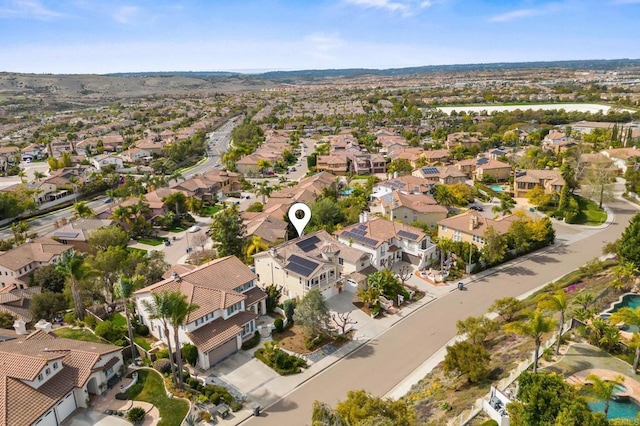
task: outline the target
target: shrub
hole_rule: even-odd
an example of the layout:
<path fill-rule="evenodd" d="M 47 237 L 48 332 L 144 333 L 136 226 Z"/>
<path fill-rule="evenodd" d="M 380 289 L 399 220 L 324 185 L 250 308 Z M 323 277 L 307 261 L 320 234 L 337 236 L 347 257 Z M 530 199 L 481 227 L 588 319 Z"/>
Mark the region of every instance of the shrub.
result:
<path fill-rule="evenodd" d="M 125 393 L 118 393 L 115 395 L 115 399 L 118 400 L 128 400 L 129 398 L 127 394 Z"/>
<path fill-rule="evenodd" d="M 197 389 L 197 388 L 200 383 L 197 379 L 191 377 L 187 379 L 186 382 L 189 386 L 195 389 Z"/>
<path fill-rule="evenodd" d="M 169 360 L 167 359 L 157 359 L 154 363 L 154 369 L 155 369 L 163 375 L 169 373 L 171 370 L 171 365 Z"/>
<path fill-rule="evenodd" d="M 244 350 L 248 350 L 253 348 L 259 344 L 261 339 L 260 333 L 257 331 L 255 331 L 254 335 L 251 339 L 247 341 L 242 344 L 242 349 Z"/>
<path fill-rule="evenodd" d="M 212 417 L 210 413 L 207 411 L 202 411 L 201 415 L 202 421 L 206 422 L 210 422 Z"/>
<path fill-rule="evenodd" d="M 287 321 L 287 326 L 289 327 L 293 326 L 294 320 L 295 302 L 289 299 L 284 302 L 283 307 Z"/>
<path fill-rule="evenodd" d="M 280 318 L 276 318 L 274 322 L 274 324 L 276 332 L 281 333 L 284 329 L 284 323 L 282 319 Z"/>
<path fill-rule="evenodd" d="M 169 354 L 168 349 L 162 349 L 156 352 L 156 358 L 159 359 L 167 359 L 169 358 Z"/>
<path fill-rule="evenodd" d="M 237 412 L 242 409 L 243 405 L 243 403 L 238 401 L 234 401 L 230 403 L 230 407 L 233 412 Z"/>
<path fill-rule="evenodd" d="M 221 397 L 218 393 L 214 393 L 210 395 L 209 400 L 212 404 L 216 405 L 220 403 Z"/>
<path fill-rule="evenodd" d="M 135 328 L 135 333 L 140 336 L 142 336 L 144 337 L 149 335 L 149 329 L 146 325 L 142 324 L 138 324 Z"/>
<path fill-rule="evenodd" d="M 65 314 L 63 319 L 65 323 L 70 324 L 71 324 L 75 323 L 76 319 L 76 315 L 75 312 L 70 312 Z"/>
<path fill-rule="evenodd" d="M 84 320 L 86 326 L 92 329 L 94 329 L 96 325 L 96 319 L 91 315 L 86 315 L 85 319 Z M 72 314 L 75 316 L 75 313 Z M 66 314 L 65 317 L 66 319 Z"/>
<path fill-rule="evenodd" d="M 491 419 L 482 423 L 480 426 L 498 426 L 498 424 L 495 420 Z"/>
<path fill-rule="evenodd" d="M 195 366 L 197 362 L 198 356 L 198 352 L 197 348 L 193 345 L 188 343 L 185 343 L 182 348 L 181 351 L 183 357 L 191 366 Z"/>
<path fill-rule="evenodd" d="M 133 407 L 128 411 L 126 416 L 128 420 L 134 424 L 138 424 L 142 423 L 145 417 L 146 413 L 144 409 L 140 407 Z"/>
<path fill-rule="evenodd" d="M 95 330 L 96 335 L 114 343 L 124 338 L 125 330 L 120 328 L 115 327 L 111 321 L 107 320 L 96 325 Z M 87 318 L 91 318 L 89 315 Z"/>

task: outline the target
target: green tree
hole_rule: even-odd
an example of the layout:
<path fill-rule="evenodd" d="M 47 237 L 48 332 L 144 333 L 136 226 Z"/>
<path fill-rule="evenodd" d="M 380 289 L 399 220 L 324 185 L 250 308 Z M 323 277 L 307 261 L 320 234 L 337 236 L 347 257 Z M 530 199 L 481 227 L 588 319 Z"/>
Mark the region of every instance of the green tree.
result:
<path fill-rule="evenodd" d="M 620 323 L 627 324 L 625 325 L 640 327 L 640 307 L 634 308 L 628 307 L 624 307 L 612 313 L 609 319 L 611 324 L 615 326 Z M 635 354 L 633 364 L 633 371 L 637 372 L 639 362 L 640 358 L 640 346 L 635 347 Z M 633 336 L 638 335 L 636 331 Z"/>
<path fill-rule="evenodd" d="M 181 352 L 183 359 L 189 363 L 193 367 L 195 367 L 198 359 L 198 351 L 197 347 L 189 343 L 185 343 L 182 347 Z"/>
<path fill-rule="evenodd" d="M 595 374 L 589 374 L 585 379 L 590 382 L 590 386 L 585 386 L 586 391 L 593 397 L 604 402 L 604 408 L 603 412 L 605 417 L 607 417 L 609 408 L 610 402 L 616 390 L 616 386 L 622 384 L 624 381 L 624 377 L 620 375 L 612 380 L 606 380 Z"/>
<path fill-rule="evenodd" d="M 636 264 L 630 261 L 625 261 L 617 264 L 612 270 L 613 276 L 614 274 L 614 279 L 611 285 L 614 289 L 619 290 L 626 290 L 630 282 L 633 278 L 637 276 L 638 272 L 638 267 L 637 269 Z"/>
<path fill-rule="evenodd" d="M 552 294 L 545 294 L 538 300 L 538 308 L 540 308 L 560 313 L 560 320 L 558 326 L 558 334 L 556 346 L 556 355 L 558 355 L 560 351 L 561 339 L 561 334 L 564 326 L 565 318 L 565 313 L 568 308 L 568 304 L 564 290 L 559 290 Z"/>
<path fill-rule="evenodd" d="M 514 199 L 507 195 L 501 195 L 499 198 L 500 203 L 498 206 L 494 206 L 492 209 L 493 212 L 501 212 L 503 216 L 511 213 L 516 204 Z"/>
<path fill-rule="evenodd" d="M 216 248 L 219 257 L 234 255 L 241 258 L 243 254 L 245 232 L 246 228 L 240 216 L 240 213 L 236 205 L 225 209 L 214 216 L 211 226 L 211 238 L 217 244 Z"/>
<path fill-rule="evenodd" d="M 525 308 L 525 304 L 520 300 L 516 298 L 512 297 L 506 297 L 496 300 L 489 308 L 489 312 L 495 312 L 506 322 L 511 322 L 516 316 L 520 312 Z"/>
<path fill-rule="evenodd" d="M 170 355 L 173 353 L 172 348 L 172 343 L 170 338 L 169 325 L 171 314 L 171 293 L 167 291 L 163 291 L 161 292 L 152 292 L 152 301 L 143 300 L 142 303 L 146 311 L 150 314 L 149 318 L 153 320 L 159 320 L 163 328 L 163 333 L 166 340 L 168 351 Z M 170 359 L 172 377 L 175 384 L 177 384 L 177 380 L 175 366 L 173 359 Z"/>
<path fill-rule="evenodd" d="M 352 425 L 375 425 L 412 426 L 416 424 L 416 415 L 413 407 L 402 400 L 383 399 L 374 396 L 363 390 L 348 391 L 346 400 L 337 403 L 335 410 L 338 415 L 344 420 L 345 424 Z"/>
<path fill-rule="evenodd" d="M 294 315 L 294 319 L 295 323 L 301 326 L 309 336 L 316 336 L 320 334 L 324 334 L 324 330 L 330 319 L 329 312 L 326 302 L 319 290 L 314 289 L 307 292 L 297 306 Z"/>
<path fill-rule="evenodd" d="M 62 254 L 55 268 L 64 275 L 69 285 L 76 313 L 77 319 L 84 320 L 85 314 L 84 303 L 80 291 L 79 285 L 82 280 L 96 274 L 96 271 L 92 270 L 85 262 L 84 256 L 75 252 L 76 251 L 72 250 Z"/>
<path fill-rule="evenodd" d="M 266 198 L 270 196 L 274 189 L 274 187 L 270 185 L 268 181 L 261 181 L 256 188 L 256 194 L 262 196 L 262 204 L 264 205 L 266 202 Z"/>
<path fill-rule="evenodd" d="M 596 162 L 592 162 L 586 170 L 581 182 L 582 193 L 589 198 L 597 200 L 600 209 L 602 209 L 603 201 L 613 200 L 613 185 L 617 171 L 612 161 L 602 155 Z"/>
<path fill-rule="evenodd" d="M 533 360 L 533 373 L 537 372 L 538 359 L 543 335 L 552 331 L 555 325 L 555 321 L 551 318 L 547 317 L 539 310 L 535 310 L 528 315 L 528 319 L 525 321 L 519 321 L 506 324 L 505 327 L 506 331 L 533 338 L 535 345 Z"/>
<path fill-rule="evenodd" d="M 336 202 L 330 198 L 324 197 L 311 204 L 311 219 L 310 224 L 313 229 L 323 229 L 330 233 L 334 230 L 336 225 L 344 221 L 345 217 L 337 202 Z"/>
<path fill-rule="evenodd" d="M 494 265 L 503 261 L 508 249 L 507 242 L 505 236 L 497 232 L 493 226 L 489 226 L 484 234 L 485 244 L 482 250 L 481 258 L 490 265 Z"/>
<path fill-rule="evenodd" d="M 132 357 L 132 360 L 136 360 L 137 354 L 133 338 L 133 329 L 129 310 L 130 298 L 138 286 L 137 284 L 139 280 L 130 279 L 125 277 L 121 277 L 114 287 L 114 297 L 123 301 L 125 318 L 126 320 L 128 334 Z"/>
<path fill-rule="evenodd" d="M 280 302 L 280 298 L 282 294 L 282 286 L 277 285 L 272 283 L 265 287 L 265 291 L 267 295 L 266 303 L 266 307 L 267 313 L 272 313 L 277 306 Z"/>
<path fill-rule="evenodd" d="M 130 237 L 128 233 L 118 225 L 114 225 L 108 227 L 100 228 L 93 231 L 89 234 L 88 241 L 89 246 L 92 253 L 106 250 L 110 247 L 117 247 L 126 248 L 130 240 Z"/>
<path fill-rule="evenodd" d="M 97 324 L 94 331 L 96 335 L 111 342 L 115 344 L 122 344 L 125 334 L 125 330 L 121 328 L 116 326 L 113 322 L 109 320 L 105 320 Z"/>
<path fill-rule="evenodd" d="M 52 322 L 57 313 L 65 311 L 69 305 L 67 298 L 64 294 L 45 291 L 39 294 L 32 295 L 29 305 L 29 309 L 34 319 L 45 319 Z"/>
<path fill-rule="evenodd" d="M 388 269 L 383 269 L 373 273 L 367 277 L 367 283 L 368 287 L 374 288 L 378 289 L 380 294 L 391 300 L 396 300 L 398 294 L 406 295 L 406 292 L 392 271 Z"/>
<path fill-rule="evenodd" d="M 176 216 L 180 216 L 182 214 L 187 212 L 187 197 L 184 193 L 179 191 L 175 191 L 161 200 L 165 203 L 168 208 L 175 211 Z"/>
<path fill-rule="evenodd" d="M 401 174 L 410 173 L 413 169 L 409 160 L 402 158 L 397 158 L 392 160 L 388 166 L 386 170 L 390 173 L 396 173 Z"/>
<path fill-rule="evenodd" d="M 247 247 L 245 252 L 247 259 L 251 259 L 252 256 L 257 253 L 268 249 L 268 246 L 263 241 L 261 237 L 257 235 L 253 235 Z"/>
<path fill-rule="evenodd" d="M 13 329 L 13 325 L 16 319 L 16 317 L 10 313 L 5 311 L 0 311 L 0 328 L 5 329 Z"/>
<path fill-rule="evenodd" d="M 180 327 L 184 326 L 186 322 L 189 318 L 191 313 L 195 312 L 199 307 L 199 306 L 188 301 L 187 296 L 180 292 L 174 292 L 170 294 L 170 299 L 169 303 L 170 307 L 170 321 L 173 327 L 174 336 L 178 369 L 178 387 L 182 389 L 183 383 L 183 365 L 181 347 L 179 336 L 179 331 Z"/>
<path fill-rule="evenodd" d="M 325 426 L 329 425 L 334 426 L 348 426 L 345 422 L 336 411 L 331 408 L 328 404 L 320 402 L 316 400 L 313 405 L 312 412 L 312 426 Z"/>
<path fill-rule="evenodd" d="M 63 293 L 66 280 L 66 278 L 61 272 L 57 270 L 55 265 L 49 264 L 36 269 L 29 282 L 30 286 L 40 286 L 43 291 L 48 291 L 56 293 Z"/>
<path fill-rule="evenodd" d="M 443 368 L 447 374 L 456 373 L 460 375 L 466 375 L 469 383 L 478 383 L 487 378 L 489 374 L 490 353 L 480 344 L 476 344 L 468 341 L 460 341 L 451 346 L 447 346 L 447 352 L 444 359 Z"/>
<path fill-rule="evenodd" d="M 457 333 L 460 335 L 466 335 L 468 340 L 474 345 L 482 345 L 489 334 L 498 330 L 499 326 L 496 322 L 484 316 L 478 317 L 469 317 L 464 320 L 458 320 L 456 323 Z"/>
<path fill-rule="evenodd" d="M 86 201 L 80 201 L 73 204 L 74 213 L 74 217 L 79 218 L 91 218 L 95 217 L 95 213 L 88 205 Z"/>

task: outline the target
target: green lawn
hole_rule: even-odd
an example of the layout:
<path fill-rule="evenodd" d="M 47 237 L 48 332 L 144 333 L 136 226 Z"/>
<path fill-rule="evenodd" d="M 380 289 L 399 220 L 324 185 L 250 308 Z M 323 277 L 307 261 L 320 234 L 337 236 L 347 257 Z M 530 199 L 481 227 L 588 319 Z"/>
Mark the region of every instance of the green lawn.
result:
<path fill-rule="evenodd" d="M 171 398 L 167 397 L 162 377 L 155 371 L 146 369 L 138 370 L 138 383 L 126 392 L 135 400 L 143 401 L 151 403 L 158 408 L 161 419 L 158 426 L 179 426 L 189 410 L 189 405 L 186 400 Z"/>
<path fill-rule="evenodd" d="M 147 250 L 138 248 L 131 247 L 127 247 L 127 250 L 131 252 L 139 252 L 144 255 L 148 254 L 147 253 Z"/>
<path fill-rule="evenodd" d="M 606 221 L 607 215 L 605 211 L 599 208 L 597 203 L 589 199 L 578 196 L 575 198 L 578 202 L 580 209 L 580 214 L 578 215 L 576 223 L 585 225 L 596 226 L 600 225 Z"/>
<path fill-rule="evenodd" d="M 179 225 L 172 225 L 168 230 L 171 232 L 177 233 L 178 232 L 182 232 L 186 230 L 188 228 L 183 227 Z"/>
<path fill-rule="evenodd" d="M 158 246 L 163 244 L 165 240 L 164 238 L 154 237 L 142 237 L 137 239 L 138 243 L 154 246 Z"/>
<path fill-rule="evenodd" d="M 115 327 L 127 329 L 127 325 L 126 318 L 119 312 L 115 312 L 115 313 L 111 315 L 108 319 L 112 322 Z"/>
<path fill-rule="evenodd" d="M 151 349 L 151 345 L 149 341 L 145 338 L 140 336 L 134 336 L 134 342 L 144 349 L 148 351 Z"/>
<path fill-rule="evenodd" d="M 83 341 L 98 343 L 108 343 L 88 330 L 84 329 L 61 328 L 54 330 L 55 334 L 62 338 L 66 338 Z"/>
<path fill-rule="evenodd" d="M 212 216 L 223 209 L 223 206 L 219 205 L 213 205 L 215 206 L 206 207 L 202 209 L 201 214 L 202 215 Z"/>

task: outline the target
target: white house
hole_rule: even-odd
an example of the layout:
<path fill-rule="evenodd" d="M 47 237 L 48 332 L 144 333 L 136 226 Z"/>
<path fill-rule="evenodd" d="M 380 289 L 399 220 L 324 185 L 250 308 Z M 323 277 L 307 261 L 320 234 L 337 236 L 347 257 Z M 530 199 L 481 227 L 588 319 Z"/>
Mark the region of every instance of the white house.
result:
<path fill-rule="evenodd" d="M 153 304 L 153 294 L 165 291 L 185 293 L 188 303 L 196 304 L 198 308 L 188 316 L 184 325 L 179 326 L 179 339 L 181 344 L 190 343 L 198 348 L 198 367 L 205 370 L 240 349 L 243 341 L 250 339 L 257 329 L 255 320 L 260 315 L 266 314 L 266 293 L 256 286 L 256 275 L 235 256 L 227 256 L 197 267 L 189 265 L 178 265 L 173 267 L 166 279 L 134 292 L 137 311 L 142 321 L 156 338 L 164 341 L 168 338 L 174 343 L 173 326 L 170 326 L 169 336 L 165 335 L 164 327 L 159 320 L 152 320 L 144 302 Z"/>
<path fill-rule="evenodd" d="M 93 343 L 61 338 L 50 332 L 52 324 L 41 322 L 36 325 L 37 331 L 26 336 L 4 336 L 0 344 L 0 361 L 4 367 L 0 371 L 0 381 L 2 388 L 0 395 L 0 424 L 15 426 L 54 426 L 59 425 L 71 416 L 77 408 L 86 407 L 89 400 L 89 395 L 102 395 L 117 379 L 117 373 L 123 365 L 121 348 L 114 345 Z M 25 333 L 23 324 L 17 324 L 16 331 Z"/>
<path fill-rule="evenodd" d="M 339 243 L 325 231 L 321 230 L 284 243 L 267 251 L 261 252 L 254 255 L 255 268 L 259 281 L 265 285 L 274 284 L 281 286 L 285 297 L 292 299 L 299 299 L 305 296 L 308 291 L 315 289 L 319 290 L 326 299 L 336 295 L 343 290 L 355 292 L 359 286 L 364 288 L 367 276 L 377 270 L 371 266 L 371 260 L 370 255 L 363 251 Z"/>
<path fill-rule="evenodd" d="M 424 267 L 429 261 L 437 258 L 437 246 L 431 242 L 428 235 L 419 228 L 376 217 L 369 219 L 367 214 L 360 214 L 360 223 L 346 227 L 334 233 L 337 237 L 338 241 L 372 255 L 372 264 L 377 268 L 389 268 L 398 261 L 403 260 Z"/>
<path fill-rule="evenodd" d="M 92 164 L 98 171 L 101 171 L 104 166 L 110 165 L 114 165 L 118 169 L 123 168 L 123 159 L 115 155 L 111 154 L 102 154 L 91 158 Z"/>

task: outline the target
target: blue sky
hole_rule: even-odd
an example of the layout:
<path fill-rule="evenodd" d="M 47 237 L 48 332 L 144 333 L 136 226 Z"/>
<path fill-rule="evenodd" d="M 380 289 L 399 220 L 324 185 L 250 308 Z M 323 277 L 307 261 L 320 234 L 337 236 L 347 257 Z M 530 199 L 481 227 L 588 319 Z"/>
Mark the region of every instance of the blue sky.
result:
<path fill-rule="evenodd" d="M 570 0 L 548 1 L 526 0 L 182 0 L 0 0 L 0 71 L 44 73 L 97 73 L 147 71 L 248 71 L 343 68 L 389 68 L 444 64 L 583 59 L 640 58 L 640 36 L 636 28 L 640 10 L 640 0 Z"/>

